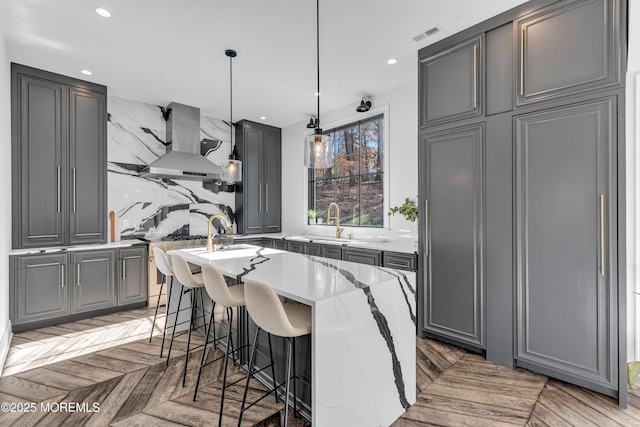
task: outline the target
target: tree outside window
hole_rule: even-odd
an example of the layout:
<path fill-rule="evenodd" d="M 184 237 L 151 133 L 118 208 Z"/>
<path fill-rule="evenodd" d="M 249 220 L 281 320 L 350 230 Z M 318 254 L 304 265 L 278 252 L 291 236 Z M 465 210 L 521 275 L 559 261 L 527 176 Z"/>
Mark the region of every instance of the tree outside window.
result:
<path fill-rule="evenodd" d="M 317 210 L 320 221 L 326 218 L 327 209 L 330 203 L 335 202 L 340 206 L 341 223 L 348 226 L 383 227 L 384 214 L 383 209 L 384 196 L 383 191 L 383 116 L 381 115 L 324 132 L 332 139 L 332 147 L 334 155 L 334 163 L 332 168 L 309 170 L 309 209 Z"/>

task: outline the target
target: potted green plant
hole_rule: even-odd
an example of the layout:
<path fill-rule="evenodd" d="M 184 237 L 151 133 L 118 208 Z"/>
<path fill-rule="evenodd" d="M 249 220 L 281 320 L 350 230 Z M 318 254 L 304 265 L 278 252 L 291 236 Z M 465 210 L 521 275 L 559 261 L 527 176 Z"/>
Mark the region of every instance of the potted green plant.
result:
<path fill-rule="evenodd" d="M 308 222 L 309 225 L 315 224 L 318 213 L 317 211 L 313 209 L 309 209 L 307 212 Z"/>
<path fill-rule="evenodd" d="M 394 215 L 397 213 L 401 214 L 407 221 L 415 222 L 418 216 L 418 211 L 416 203 L 412 200 L 406 197 L 404 203 L 398 207 L 398 206 L 390 208 L 388 214 L 390 216 Z"/>

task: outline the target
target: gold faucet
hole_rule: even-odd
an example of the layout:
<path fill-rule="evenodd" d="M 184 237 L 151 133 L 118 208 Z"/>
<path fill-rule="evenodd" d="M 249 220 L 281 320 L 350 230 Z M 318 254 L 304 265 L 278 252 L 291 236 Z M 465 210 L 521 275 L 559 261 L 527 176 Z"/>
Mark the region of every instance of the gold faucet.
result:
<path fill-rule="evenodd" d="M 218 245 L 213 245 L 212 240 L 217 234 L 214 228 L 214 232 L 212 235 L 211 228 L 213 220 L 217 218 L 221 218 L 225 222 L 227 227 L 231 227 L 231 224 L 225 216 L 221 214 L 215 214 L 210 217 L 208 221 L 207 236 L 207 251 L 216 251 Z"/>
<path fill-rule="evenodd" d="M 340 238 L 344 228 L 340 228 L 340 210 L 338 204 L 334 202 L 332 202 L 329 206 L 327 212 L 327 222 L 328 222 L 332 219 L 334 219 L 336 223 L 336 238 Z M 331 217 L 331 208 L 335 206 L 335 216 Z"/>

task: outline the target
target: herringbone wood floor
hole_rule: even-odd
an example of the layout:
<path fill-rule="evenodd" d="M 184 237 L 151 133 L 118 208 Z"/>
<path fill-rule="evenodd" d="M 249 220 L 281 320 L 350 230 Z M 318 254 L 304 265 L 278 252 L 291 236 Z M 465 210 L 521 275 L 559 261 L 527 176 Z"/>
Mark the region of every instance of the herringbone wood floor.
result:
<path fill-rule="evenodd" d="M 192 426 L 215 425 L 217 421 L 221 363 L 210 364 L 205 371 L 195 403 L 192 398 L 201 350 L 194 351 L 190 357 L 186 388 L 181 383 L 187 336 L 177 337 L 169 367 L 159 357 L 161 324 L 157 329 L 151 345 L 148 341 L 153 310 L 135 310 L 22 333 L 14 336 L 0 384 L 0 402 L 37 403 L 37 412 L 0 413 L 0 425 L 86 426 Z M 491 364 L 482 357 L 434 340 L 417 339 L 417 402 L 393 426 L 640 426 L 640 392 L 630 389 L 628 409 L 620 409 L 614 399 L 522 369 L 509 369 Z M 279 425 L 282 406 L 267 398 L 258 406 L 248 411 L 244 420 L 246 425 Z M 242 382 L 226 391 L 224 425 L 235 425 L 242 395 Z M 100 403 L 100 412 L 41 411 L 39 404 L 50 402 Z M 255 383 L 251 392 L 255 396 L 263 386 Z M 303 425 L 302 420 L 290 418 L 290 425 Z M 235 369 L 232 378 L 244 377 Z M 206 357 L 213 359 L 216 355 L 212 353 Z M 198 345 L 203 339 L 194 338 Z"/>

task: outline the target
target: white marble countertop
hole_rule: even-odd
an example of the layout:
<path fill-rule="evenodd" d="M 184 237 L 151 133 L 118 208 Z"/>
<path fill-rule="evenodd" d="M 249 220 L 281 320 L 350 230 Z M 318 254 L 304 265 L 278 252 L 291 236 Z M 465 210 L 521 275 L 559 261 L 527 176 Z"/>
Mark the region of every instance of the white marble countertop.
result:
<path fill-rule="evenodd" d="M 356 263 L 288 252 L 250 245 L 236 245 L 214 252 L 209 252 L 204 248 L 197 248 L 168 251 L 168 255 L 178 254 L 195 264 L 201 265 L 209 263 L 213 265 L 226 275 L 240 279 L 249 278 L 266 283 L 280 295 L 311 306 L 318 302 L 353 292 L 361 293 L 363 288 L 376 286 L 391 282 L 397 285 L 398 281 L 410 277 L 412 281 L 415 273 Z"/>
<path fill-rule="evenodd" d="M 57 246 L 37 248 L 13 249 L 9 252 L 9 256 L 20 255 L 40 254 L 62 252 L 68 252 L 105 249 L 113 249 L 143 244 L 147 244 L 147 242 L 137 239 L 128 239 L 120 241 L 98 244 L 94 244 L 71 246 Z"/>

